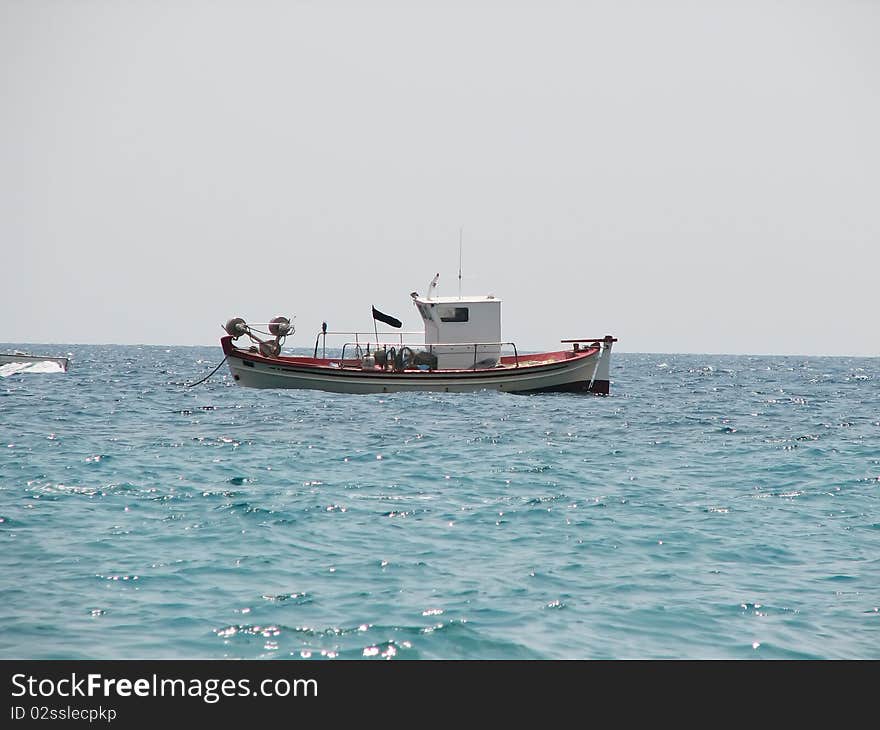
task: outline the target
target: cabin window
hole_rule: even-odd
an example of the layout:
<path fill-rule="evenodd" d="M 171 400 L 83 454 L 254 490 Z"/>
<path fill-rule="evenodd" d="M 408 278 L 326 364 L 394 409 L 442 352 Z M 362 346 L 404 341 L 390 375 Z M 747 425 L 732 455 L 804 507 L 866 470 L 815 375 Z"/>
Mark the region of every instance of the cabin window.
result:
<path fill-rule="evenodd" d="M 442 322 L 469 322 L 469 309 L 466 307 L 444 307 L 439 309 L 440 318 Z"/>

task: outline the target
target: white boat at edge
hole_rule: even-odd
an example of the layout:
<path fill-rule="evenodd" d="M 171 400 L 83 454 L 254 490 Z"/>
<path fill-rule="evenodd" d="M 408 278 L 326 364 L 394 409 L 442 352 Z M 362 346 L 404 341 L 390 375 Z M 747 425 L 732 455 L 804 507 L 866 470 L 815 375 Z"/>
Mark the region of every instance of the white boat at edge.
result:
<path fill-rule="evenodd" d="M 436 276 L 427 296 L 410 295 L 425 325 L 422 342 L 407 342 L 399 332 L 328 332 L 325 323 L 317 337 L 313 357 L 281 354 L 283 341 L 294 331 L 289 319 L 280 316 L 263 325 L 250 325 L 240 318 L 228 320 L 221 343 L 233 379 L 241 386 L 259 388 L 317 389 L 330 392 L 360 394 L 417 391 L 468 392 L 486 389 L 518 393 L 535 393 L 560 391 L 608 394 L 610 390 L 611 349 L 616 338 L 609 336 L 562 340 L 568 348 L 550 352 L 519 354 L 514 343 L 501 341 L 501 300 L 493 296 L 431 297 Z M 355 337 L 342 345 L 338 356 L 326 356 L 327 337 L 333 335 Z M 399 329 L 401 322 L 373 308 L 373 319 Z M 244 335 L 253 343 L 244 348 L 233 342 Z M 323 337 L 324 351 L 319 358 L 318 349 Z"/>
<path fill-rule="evenodd" d="M 17 352 L 11 353 L 0 353 L 0 366 L 12 364 L 27 366 L 36 365 L 42 363 L 51 363 L 56 365 L 60 369 L 55 372 L 67 372 L 69 367 L 69 357 L 64 357 L 37 355 L 29 353 Z"/>

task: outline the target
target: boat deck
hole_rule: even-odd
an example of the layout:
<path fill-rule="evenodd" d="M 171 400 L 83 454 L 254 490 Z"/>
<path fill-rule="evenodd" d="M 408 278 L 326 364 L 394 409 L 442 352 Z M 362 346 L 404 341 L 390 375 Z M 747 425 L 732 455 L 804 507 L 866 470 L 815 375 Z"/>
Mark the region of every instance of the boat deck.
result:
<path fill-rule="evenodd" d="M 526 368 L 538 367 L 565 361 L 577 357 L 589 357 L 599 350 L 598 346 L 577 351 L 569 350 L 541 353 L 534 355 L 526 354 L 520 355 L 502 356 L 498 364 L 491 367 L 479 367 L 448 369 L 429 369 L 425 367 L 409 367 L 395 371 L 378 366 L 364 369 L 361 358 L 325 358 L 282 354 L 272 357 L 265 357 L 254 348 L 238 348 L 233 346 L 234 350 L 257 360 L 295 366 L 349 371 L 366 372 L 431 373 L 441 373 L 451 375 L 458 373 L 472 373 L 476 371 L 495 372 Z"/>

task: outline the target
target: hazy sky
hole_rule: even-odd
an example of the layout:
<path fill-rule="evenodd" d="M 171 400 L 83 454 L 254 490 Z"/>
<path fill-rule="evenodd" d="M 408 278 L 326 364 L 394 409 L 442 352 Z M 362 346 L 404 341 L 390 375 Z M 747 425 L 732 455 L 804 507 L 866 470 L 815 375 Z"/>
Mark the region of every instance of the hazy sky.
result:
<path fill-rule="evenodd" d="M 323 319 L 334 329 L 372 329 L 370 305 L 420 327 L 408 292 L 425 290 L 434 273 L 441 272 L 439 295 L 457 295 L 459 228 L 464 228 L 464 290 L 503 297 L 504 336 L 526 349 L 555 345 L 561 338 L 615 334 L 621 351 L 880 355 L 877 284 L 880 267 L 880 2 L 656 1 L 399 2 L 156 0 L 0 0 L 0 246 L 3 265 L 1 342 L 214 344 L 232 315 L 262 322 L 277 314 L 296 315 L 292 346 L 311 346 Z"/>

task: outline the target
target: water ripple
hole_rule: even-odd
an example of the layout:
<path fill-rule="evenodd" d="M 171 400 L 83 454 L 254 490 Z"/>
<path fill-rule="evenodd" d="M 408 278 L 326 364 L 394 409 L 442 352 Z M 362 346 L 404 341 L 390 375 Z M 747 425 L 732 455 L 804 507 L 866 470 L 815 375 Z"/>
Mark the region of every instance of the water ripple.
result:
<path fill-rule="evenodd" d="M 870 359 L 654 355 L 617 355 L 612 397 L 418 394 L 355 397 L 311 392 L 254 391 L 232 386 L 223 371 L 195 390 L 182 386 L 217 360 L 217 349 L 77 346 L 72 370 L 63 378 L 16 374 L 4 379 L 4 423 L 13 424 L 0 443 L 0 533 L 7 546 L 2 587 L 7 598 L 5 654 L 30 658 L 212 657 L 393 660 L 413 658 L 880 658 L 877 538 L 880 464 L 878 361 Z"/>

